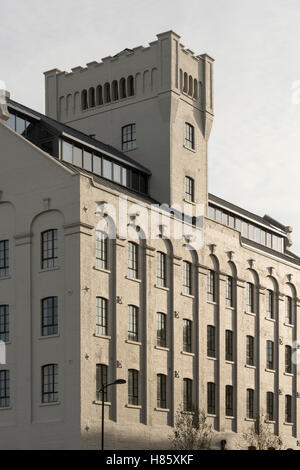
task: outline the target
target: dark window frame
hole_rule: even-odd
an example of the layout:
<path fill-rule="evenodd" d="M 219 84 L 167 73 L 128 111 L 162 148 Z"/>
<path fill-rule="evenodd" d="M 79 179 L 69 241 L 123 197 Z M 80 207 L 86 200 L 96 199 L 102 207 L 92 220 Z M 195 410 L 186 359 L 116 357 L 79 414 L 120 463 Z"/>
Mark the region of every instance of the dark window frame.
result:
<path fill-rule="evenodd" d="M 4 305 L 0 305 L 0 341 L 7 342 L 9 341 L 10 335 L 10 312 L 9 305 L 7 304 L 2 304 Z"/>
<path fill-rule="evenodd" d="M 58 266 L 58 229 L 49 229 L 41 233 L 41 269 L 49 269 L 54 268 Z"/>
<path fill-rule="evenodd" d="M 58 296 L 53 296 L 41 299 L 41 334 L 44 338 L 44 336 L 50 336 L 58 334 Z M 50 322 L 45 321 L 50 317 Z M 48 311 L 48 310 L 50 310 L 50 316 Z"/>
<path fill-rule="evenodd" d="M 42 367 L 42 403 L 54 403 L 59 401 L 58 382 L 58 364 L 47 364 Z"/>
<path fill-rule="evenodd" d="M 1 240 L 0 243 L 0 278 L 9 276 L 9 240 Z"/>
<path fill-rule="evenodd" d="M 129 369 L 128 372 L 128 404 L 138 406 L 139 404 L 139 371 L 135 369 Z"/>

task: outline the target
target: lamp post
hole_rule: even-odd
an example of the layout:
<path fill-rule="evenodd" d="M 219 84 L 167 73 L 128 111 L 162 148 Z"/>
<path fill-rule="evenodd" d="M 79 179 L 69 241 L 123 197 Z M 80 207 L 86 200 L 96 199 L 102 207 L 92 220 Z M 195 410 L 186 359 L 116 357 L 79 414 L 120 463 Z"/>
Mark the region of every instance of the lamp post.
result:
<path fill-rule="evenodd" d="M 124 384 L 126 383 L 126 380 L 122 379 L 118 379 L 111 383 L 102 385 L 98 392 L 100 393 L 101 391 L 102 395 L 102 426 L 101 445 L 101 450 L 104 450 L 104 397 L 105 389 L 108 387 L 113 385 Z"/>

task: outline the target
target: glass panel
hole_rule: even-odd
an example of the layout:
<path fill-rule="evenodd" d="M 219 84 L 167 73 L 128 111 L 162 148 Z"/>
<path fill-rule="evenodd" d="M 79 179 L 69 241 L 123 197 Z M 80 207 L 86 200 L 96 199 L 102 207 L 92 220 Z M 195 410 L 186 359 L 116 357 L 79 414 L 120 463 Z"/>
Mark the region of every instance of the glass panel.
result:
<path fill-rule="evenodd" d="M 142 175 L 140 175 L 140 190 L 142 193 L 146 193 L 147 189 L 146 177 L 145 177 Z"/>
<path fill-rule="evenodd" d="M 255 227 L 253 225 L 249 224 L 249 238 L 252 240 L 254 240 L 254 231 Z"/>
<path fill-rule="evenodd" d="M 15 130 L 15 120 L 16 116 L 12 114 L 10 114 L 10 116 L 7 122 L 7 123 L 9 126 L 10 127 L 14 130 Z"/>
<path fill-rule="evenodd" d="M 73 149 L 73 161 L 74 165 L 76 165 L 82 167 L 82 149 L 74 146 Z"/>
<path fill-rule="evenodd" d="M 222 216 L 222 222 L 224 225 L 228 225 L 228 215 L 227 213 L 223 213 Z"/>
<path fill-rule="evenodd" d="M 102 174 L 101 169 L 101 157 L 94 155 L 93 158 L 93 172 L 98 175 L 100 175 Z"/>
<path fill-rule="evenodd" d="M 83 168 L 88 171 L 92 171 L 92 154 L 88 152 L 84 151 L 83 154 Z"/>
<path fill-rule="evenodd" d="M 72 145 L 65 141 L 63 141 L 63 160 L 67 162 L 72 163 Z"/>
<path fill-rule="evenodd" d="M 263 230 L 261 230 L 261 244 L 265 245 L 266 243 L 266 232 Z"/>
<path fill-rule="evenodd" d="M 266 233 L 266 243 L 267 247 L 270 247 L 271 249 L 272 245 L 272 235 L 270 233 Z"/>
<path fill-rule="evenodd" d="M 17 116 L 16 119 L 16 132 L 20 134 L 24 134 L 23 133 L 25 130 L 25 120 Z"/>
<path fill-rule="evenodd" d="M 123 185 L 128 187 L 129 185 L 129 172 L 126 168 L 122 168 L 122 183 Z"/>
<path fill-rule="evenodd" d="M 103 177 L 108 179 L 112 180 L 112 163 L 110 161 L 103 159 Z"/>
<path fill-rule="evenodd" d="M 115 164 L 113 164 L 113 180 L 118 183 L 121 183 L 121 167 L 119 165 Z"/>
<path fill-rule="evenodd" d="M 135 172 L 136 171 L 132 171 L 132 189 L 139 191 L 139 173 Z"/>
<path fill-rule="evenodd" d="M 235 222 L 234 217 L 229 215 L 229 226 L 232 228 L 236 227 L 235 226 Z"/>
<path fill-rule="evenodd" d="M 215 218 L 215 208 L 211 207 L 209 207 L 209 217 L 214 220 Z"/>
<path fill-rule="evenodd" d="M 237 218 L 235 220 L 235 228 L 239 231 L 241 231 L 241 220 Z"/>
<path fill-rule="evenodd" d="M 248 237 L 248 224 L 246 222 L 242 222 L 242 236 L 246 237 L 247 239 Z"/>
<path fill-rule="evenodd" d="M 218 222 L 222 222 L 222 211 L 218 209 L 216 209 L 216 219 Z"/>

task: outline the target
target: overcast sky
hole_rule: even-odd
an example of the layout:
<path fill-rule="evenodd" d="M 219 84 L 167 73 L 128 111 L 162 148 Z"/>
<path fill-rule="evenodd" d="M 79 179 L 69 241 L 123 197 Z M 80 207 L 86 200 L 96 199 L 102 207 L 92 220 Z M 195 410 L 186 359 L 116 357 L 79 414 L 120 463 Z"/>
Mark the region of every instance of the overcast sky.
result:
<path fill-rule="evenodd" d="M 300 36 L 300 0 L 294 0 L 115 0 L 52 0 L 48 3 L 44 0 L 0 0 L 0 79 L 5 81 L 13 99 L 40 111 L 44 112 L 44 85 L 43 72 L 56 67 L 64 70 L 112 55 L 127 47 L 145 45 L 156 39 L 156 34 L 171 29 L 180 34 L 182 43 L 197 54 L 206 52 L 215 58 L 215 119 L 209 145 L 209 188 L 211 192 L 261 215 L 268 214 L 294 228 L 293 249 L 300 254 L 299 182 L 300 170 L 300 91 Z"/>

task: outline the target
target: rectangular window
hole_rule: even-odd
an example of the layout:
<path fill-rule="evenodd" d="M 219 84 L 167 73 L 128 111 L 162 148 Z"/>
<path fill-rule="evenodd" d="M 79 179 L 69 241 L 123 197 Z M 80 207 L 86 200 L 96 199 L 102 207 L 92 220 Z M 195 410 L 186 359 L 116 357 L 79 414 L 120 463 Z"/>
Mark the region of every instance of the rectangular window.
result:
<path fill-rule="evenodd" d="M 246 311 L 249 313 L 254 313 L 254 286 L 253 284 L 248 282 L 246 285 Z"/>
<path fill-rule="evenodd" d="M 10 374 L 8 370 L 0 370 L 0 408 L 10 407 Z"/>
<path fill-rule="evenodd" d="M 213 302 L 215 302 L 215 271 L 211 270 L 209 270 L 207 274 L 207 300 Z"/>
<path fill-rule="evenodd" d="M 108 160 L 104 159 L 102 160 L 103 168 L 103 172 L 102 176 L 107 179 L 112 180 L 112 162 Z"/>
<path fill-rule="evenodd" d="M 157 345 L 161 347 L 166 347 L 166 318 L 167 318 L 165 314 L 163 313 L 157 313 Z"/>
<path fill-rule="evenodd" d="M 134 278 L 138 278 L 138 245 L 132 242 L 128 242 L 128 277 Z"/>
<path fill-rule="evenodd" d="M 122 130 L 122 150 L 125 151 L 136 149 L 136 124 L 130 124 L 128 125 L 123 127 Z"/>
<path fill-rule="evenodd" d="M 192 398 L 192 380 L 187 378 L 184 378 L 183 381 L 183 411 L 192 411 L 193 407 Z"/>
<path fill-rule="evenodd" d="M 285 304 L 286 310 L 286 320 L 285 318 L 286 323 L 292 325 L 293 323 L 293 302 L 292 297 L 288 296 L 286 296 L 286 300 Z"/>
<path fill-rule="evenodd" d="M 227 385 L 226 388 L 225 393 L 226 391 L 226 416 L 232 416 L 234 415 L 233 410 L 233 386 L 229 385 Z"/>
<path fill-rule="evenodd" d="M 192 352 L 192 321 L 185 319 L 183 321 L 183 351 L 186 352 Z"/>
<path fill-rule="evenodd" d="M 274 370 L 274 345 L 273 341 L 267 340 L 266 345 L 266 365 L 267 369 Z"/>
<path fill-rule="evenodd" d="M 9 306 L 7 305 L 0 305 L 0 341 L 7 342 L 9 341 Z"/>
<path fill-rule="evenodd" d="M 246 340 L 246 364 L 252 366 L 254 366 L 255 361 L 254 352 L 254 337 L 249 335 L 247 335 Z"/>
<path fill-rule="evenodd" d="M 254 419 L 254 390 L 252 389 L 247 389 L 247 395 L 246 399 L 247 407 L 247 418 L 252 419 Z"/>
<path fill-rule="evenodd" d="M 209 382 L 207 384 L 207 413 L 210 414 L 215 414 L 216 412 L 216 398 L 215 387 L 215 383 Z"/>
<path fill-rule="evenodd" d="M 285 398 L 285 422 L 288 423 L 292 423 L 292 396 L 290 395 L 286 395 Z"/>
<path fill-rule="evenodd" d="M 58 229 L 52 229 L 46 231 L 41 234 L 41 240 L 42 260 L 41 264 L 42 269 L 52 268 L 57 266 L 58 258 Z"/>
<path fill-rule="evenodd" d="M 183 293 L 187 294 L 191 294 L 192 293 L 192 289 L 191 268 L 191 263 L 187 262 L 188 261 L 183 261 Z"/>
<path fill-rule="evenodd" d="M 274 319 L 274 292 L 271 290 L 267 290 L 266 294 L 267 312 L 267 318 Z"/>
<path fill-rule="evenodd" d="M 226 276 L 226 306 L 231 307 L 233 306 L 233 278 L 230 276 Z"/>
<path fill-rule="evenodd" d="M 92 154 L 90 152 L 84 151 L 83 154 L 83 168 L 88 171 L 92 172 Z"/>
<path fill-rule="evenodd" d="M 158 374 L 157 377 L 157 407 L 160 408 L 165 409 L 166 407 L 166 375 L 160 374 Z"/>
<path fill-rule="evenodd" d="M 138 310 L 137 306 L 129 305 L 128 310 L 128 339 L 132 341 L 138 341 Z"/>
<path fill-rule="evenodd" d="M 108 257 L 107 258 L 108 241 L 107 234 L 104 232 L 100 231 L 96 231 L 96 267 L 99 269 L 107 269 Z"/>
<path fill-rule="evenodd" d="M 42 311 L 42 336 L 47 336 L 54 335 L 58 334 L 58 304 L 57 297 L 51 297 L 42 299 L 41 303 Z"/>
<path fill-rule="evenodd" d="M 74 146 L 73 149 L 73 164 L 82 168 L 83 158 L 83 151 L 81 148 Z"/>
<path fill-rule="evenodd" d="M 138 405 L 139 403 L 139 396 L 138 391 L 139 383 L 138 385 L 139 380 L 139 376 L 138 378 L 139 373 L 138 371 L 133 369 L 129 369 L 128 372 L 128 404 L 134 405 Z"/>
<path fill-rule="evenodd" d="M 230 330 L 226 330 L 225 335 L 225 341 L 226 361 L 233 361 L 233 332 Z"/>
<path fill-rule="evenodd" d="M 42 367 L 42 403 L 58 402 L 58 364 L 50 364 Z"/>
<path fill-rule="evenodd" d="M 5 277 L 9 275 L 9 241 L 7 240 L 3 240 L 1 241 L 0 242 L 0 277 Z"/>
<path fill-rule="evenodd" d="M 107 365 L 101 364 L 96 364 L 96 400 L 98 401 L 102 401 L 102 393 L 101 391 L 102 387 L 108 383 L 107 377 L 108 375 L 108 369 Z M 107 392 L 107 388 L 105 388 L 104 391 L 104 402 L 108 402 Z"/>
<path fill-rule="evenodd" d="M 207 356 L 215 358 L 216 356 L 216 331 L 215 326 L 209 325 L 207 327 Z"/>
<path fill-rule="evenodd" d="M 266 400 L 267 416 L 267 420 L 272 421 L 274 420 L 274 396 L 272 392 L 267 392 L 266 396 Z"/>
<path fill-rule="evenodd" d="M 121 167 L 118 165 L 114 163 L 113 166 L 113 181 L 117 183 L 121 184 Z"/>
<path fill-rule="evenodd" d="M 185 146 L 190 149 L 194 149 L 195 147 L 194 132 L 194 128 L 191 124 L 187 123 L 185 123 Z"/>
<path fill-rule="evenodd" d="M 93 173 L 100 176 L 102 175 L 102 158 L 96 155 L 94 155 L 93 158 Z"/>
<path fill-rule="evenodd" d="M 157 252 L 157 285 L 159 286 L 166 287 L 166 256 L 165 254 L 161 252 Z"/>
<path fill-rule="evenodd" d="M 73 155 L 72 157 L 73 151 L 73 145 L 65 141 L 62 141 L 62 156 L 63 160 L 69 163 L 73 163 Z"/>
<path fill-rule="evenodd" d="M 189 177 L 185 177 L 185 197 L 186 201 L 193 202 L 194 202 L 194 181 L 193 179 Z"/>
<path fill-rule="evenodd" d="M 285 348 L 285 372 L 291 374 L 292 372 L 292 347 L 288 345 L 286 345 Z"/>
<path fill-rule="evenodd" d="M 107 299 L 101 297 L 97 297 L 96 310 L 96 334 L 107 336 L 108 332 L 108 303 Z"/>

